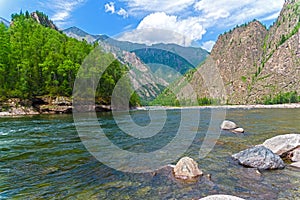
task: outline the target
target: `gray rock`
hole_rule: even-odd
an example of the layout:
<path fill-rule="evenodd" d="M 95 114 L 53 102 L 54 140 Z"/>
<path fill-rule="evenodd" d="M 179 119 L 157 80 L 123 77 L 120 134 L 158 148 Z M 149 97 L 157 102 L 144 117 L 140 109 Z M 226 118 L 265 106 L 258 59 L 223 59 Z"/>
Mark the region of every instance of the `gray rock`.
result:
<path fill-rule="evenodd" d="M 244 129 L 242 128 L 238 128 L 231 130 L 233 133 L 244 133 Z"/>
<path fill-rule="evenodd" d="M 236 124 L 233 122 L 228 120 L 224 120 L 221 125 L 220 128 L 223 130 L 232 130 L 238 128 Z"/>
<path fill-rule="evenodd" d="M 183 157 L 178 161 L 173 170 L 174 170 L 174 174 L 176 178 L 180 179 L 184 179 L 184 180 L 188 179 L 192 179 L 197 177 L 203 175 L 203 172 L 198 168 L 198 164 L 191 158 L 187 157 Z"/>
<path fill-rule="evenodd" d="M 282 155 L 297 148 L 298 147 L 300 147 L 300 134 L 287 134 L 285 135 L 280 135 L 269 139 L 265 141 L 262 145 L 268 148 L 276 154 L 281 156 Z"/>
<path fill-rule="evenodd" d="M 227 195 L 213 195 L 209 196 L 199 199 L 200 200 L 245 200 L 243 199 L 235 196 Z"/>
<path fill-rule="evenodd" d="M 250 167 L 261 169 L 281 169 L 285 167 L 285 165 L 283 161 L 279 156 L 275 154 L 269 149 L 263 146 L 256 146 L 251 148 L 250 148 L 233 155 L 231 156 L 235 159 L 239 161 L 239 164 Z"/>
<path fill-rule="evenodd" d="M 292 163 L 291 166 L 293 167 L 300 168 L 300 161 L 294 163 Z"/>

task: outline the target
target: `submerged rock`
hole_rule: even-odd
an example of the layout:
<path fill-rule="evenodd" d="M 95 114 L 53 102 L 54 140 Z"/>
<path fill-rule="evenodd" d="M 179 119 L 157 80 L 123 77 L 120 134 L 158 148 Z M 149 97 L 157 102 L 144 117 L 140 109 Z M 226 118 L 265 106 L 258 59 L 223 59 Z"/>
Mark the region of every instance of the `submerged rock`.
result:
<path fill-rule="evenodd" d="M 239 161 L 239 164 L 246 166 L 265 170 L 268 169 L 281 169 L 285 167 L 285 165 L 283 161 L 279 156 L 275 154 L 269 149 L 263 146 L 257 146 L 250 148 L 233 155 L 231 156 L 235 159 Z"/>
<path fill-rule="evenodd" d="M 244 133 L 244 129 L 242 128 L 235 128 L 237 129 L 233 129 L 232 132 L 235 133 Z"/>
<path fill-rule="evenodd" d="M 235 196 L 229 195 L 213 195 L 209 196 L 199 199 L 200 200 L 245 200 L 243 199 Z"/>
<path fill-rule="evenodd" d="M 276 154 L 282 156 L 287 153 L 299 147 L 300 147 L 300 134 L 288 134 L 284 135 L 280 135 L 269 139 L 265 141 L 262 145 L 269 149 Z"/>
<path fill-rule="evenodd" d="M 203 172 L 198 168 L 198 164 L 191 158 L 187 157 L 183 157 L 178 161 L 173 170 L 176 178 L 181 179 L 187 180 L 196 178 L 197 177 L 203 175 Z"/>
<path fill-rule="evenodd" d="M 230 131 L 234 133 L 244 133 L 244 129 L 240 127 L 238 127 L 236 123 L 228 120 L 224 120 L 220 126 L 221 129 L 224 130 Z"/>
<path fill-rule="evenodd" d="M 224 120 L 221 125 L 222 126 L 220 126 L 222 130 L 232 130 L 238 128 L 236 124 L 233 122 L 228 120 Z"/>

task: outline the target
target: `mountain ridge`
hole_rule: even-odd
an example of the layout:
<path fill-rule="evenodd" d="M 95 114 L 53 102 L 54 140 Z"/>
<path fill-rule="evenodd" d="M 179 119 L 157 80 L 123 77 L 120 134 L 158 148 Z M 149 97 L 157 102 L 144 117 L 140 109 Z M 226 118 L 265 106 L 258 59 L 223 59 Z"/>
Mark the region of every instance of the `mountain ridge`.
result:
<path fill-rule="evenodd" d="M 285 3 L 276 22 L 267 30 L 261 23 L 256 20 L 244 25 L 239 26 L 232 30 L 219 36 L 207 60 L 192 74 L 187 79 L 186 77 L 174 84 L 169 89 L 165 91 L 163 96 L 166 97 L 170 91 L 178 90 L 177 99 L 182 99 L 188 102 L 192 93 L 194 92 L 198 99 L 215 99 L 224 104 L 254 104 L 267 103 L 267 101 L 278 98 L 282 98 L 286 94 L 300 94 L 300 16 L 300 0 L 288 0 Z M 188 80 L 194 91 L 193 91 L 186 85 L 184 80 Z M 205 81 L 202 76 L 207 76 Z M 161 96 L 160 101 L 165 100 Z M 280 100 L 275 102 L 282 102 Z"/>

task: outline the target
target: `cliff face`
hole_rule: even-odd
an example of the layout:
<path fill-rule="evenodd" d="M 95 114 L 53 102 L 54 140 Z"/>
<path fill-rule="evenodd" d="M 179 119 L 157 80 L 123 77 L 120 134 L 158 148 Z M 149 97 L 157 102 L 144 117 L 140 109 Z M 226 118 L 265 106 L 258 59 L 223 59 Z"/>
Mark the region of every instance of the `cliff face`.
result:
<path fill-rule="evenodd" d="M 222 98 L 222 103 L 239 104 L 261 103 L 265 97 L 274 96 L 279 93 L 291 92 L 296 91 L 300 95 L 300 33 L 299 29 L 300 25 L 300 0 L 286 0 L 286 1 L 278 19 L 268 31 L 259 21 L 254 21 L 236 28 L 228 33 L 220 35 L 213 49 L 209 58 L 193 75 L 190 82 L 198 98 L 208 97 L 215 98 Z M 188 88 L 180 83 L 182 90 L 177 96 L 180 98 L 188 98 L 191 92 Z M 220 90 L 223 82 L 226 93 L 226 96 L 221 96 L 217 94 Z M 219 88 L 214 91 L 212 88 Z M 205 75 L 206 80 L 202 79 Z"/>
<path fill-rule="evenodd" d="M 211 58 L 215 61 L 218 68 L 226 89 L 226 93 L 228 97 L 227 101 L 230 103 L 245 103 L 244 101 L 249 94 L 249 90 L 248 86 L 251 84 L 252 78 L 251 80 L 252 75 L 256 73 L 258 67 L 262 61 L 263 47 L 262 45 L 267 34 L 267 30 L 261 23 L 257 21 L 253 21 L 247 25 L 237 28 L 229 33 L 220 36 L 218 40 L 211 53 Z"/>
<path fill-rule="evenodd" d="M 31 13 L 31 17 L 40 24 L 46 27 L 48 27 L 57 31 L 58 31 L 58 29 L 54 23 L 49 19 L 48 20 L 48 16 L 46 16 L 46 15 L 42 13 L 37 11 L 38 12 L 35 12 Z"/>

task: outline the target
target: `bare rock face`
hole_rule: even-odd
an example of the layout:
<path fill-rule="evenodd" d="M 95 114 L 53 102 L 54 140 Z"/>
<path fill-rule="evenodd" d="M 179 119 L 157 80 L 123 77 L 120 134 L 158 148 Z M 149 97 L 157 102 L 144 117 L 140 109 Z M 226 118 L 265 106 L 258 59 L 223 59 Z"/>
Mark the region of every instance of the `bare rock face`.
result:
<path fill-rule="evenodd" d="M 217 41 L 213 48 L 209 57 L 197 70 L 189 81 L 195 91 L 192 91 L 179 82 L 178 86 L 172 90 L 175 91 L 178 87 L 182 90 L 177 98 L 186 99 L 192 99 L 190 98 L 192 92 L 196 93 L 199 98 L 208 97 L 220 100 L 221 103 L 232 104 L 250 104 L 265 103 L 267 98 L 274 99 L 277 95 L 292 92 L 300 93 L 300 70 L 299 66 L 300 60 L 300 23 L 299 19 L 300 11 L 299 0 L 286 0 L 277 21 L 268 30 L 258 21 L 254 21 L 244 25 L 238 26 L 232 30 L 219 36 Z M 224 87 L 227 95 L 217 96 L 213 92 L 223 94 L 218 87 L 221 83 Z M 204 76 L 211 77 L 211 81 L 204 81 Z M 212 66 L 216 66 L 217 70 L 214 70 Z M 218 88 L 211 91 L 210 88 Z M 221 82 L 217 82 L 220 78 Z"/>
<path fill-rule="evenodd" d="M 203 172 L 198 168 L 198 164 L 191 158 L 188 157 L 184 157 L 180 159 L 174 168 L 174 174 L 176 178 L 186 180 L 192 179 L 197 177 L 203 175 Z"/>
<path fill-rule="evenodd" d="M 256 146 L 251 148 L 250 148 L 233 155 L 231 156 L 235 159 L 238 160 L 241 165 L 265 170 L 270 169 L 281 169 L 285 167 L 285 165 L 283 161 L 279 156 L 275 154 L 269 149 L 263 146 Z"/>
<path fill-rule="evenodd" d="M 199 199 L 200 200 L 245 200 L 243 199 L 235 196 L 229 195 L 213 195 L 209 196 Z"/>
<path fill-rule="evenodd" d="M 276 154 L 282 156 L 287 153 L 296 149 L 299 147 L 300 147 L 300 134 L 287 134 L 285 135 L 280 135 L 269 139 L 265 141 L 262 145 L 269 149 Z"/>

